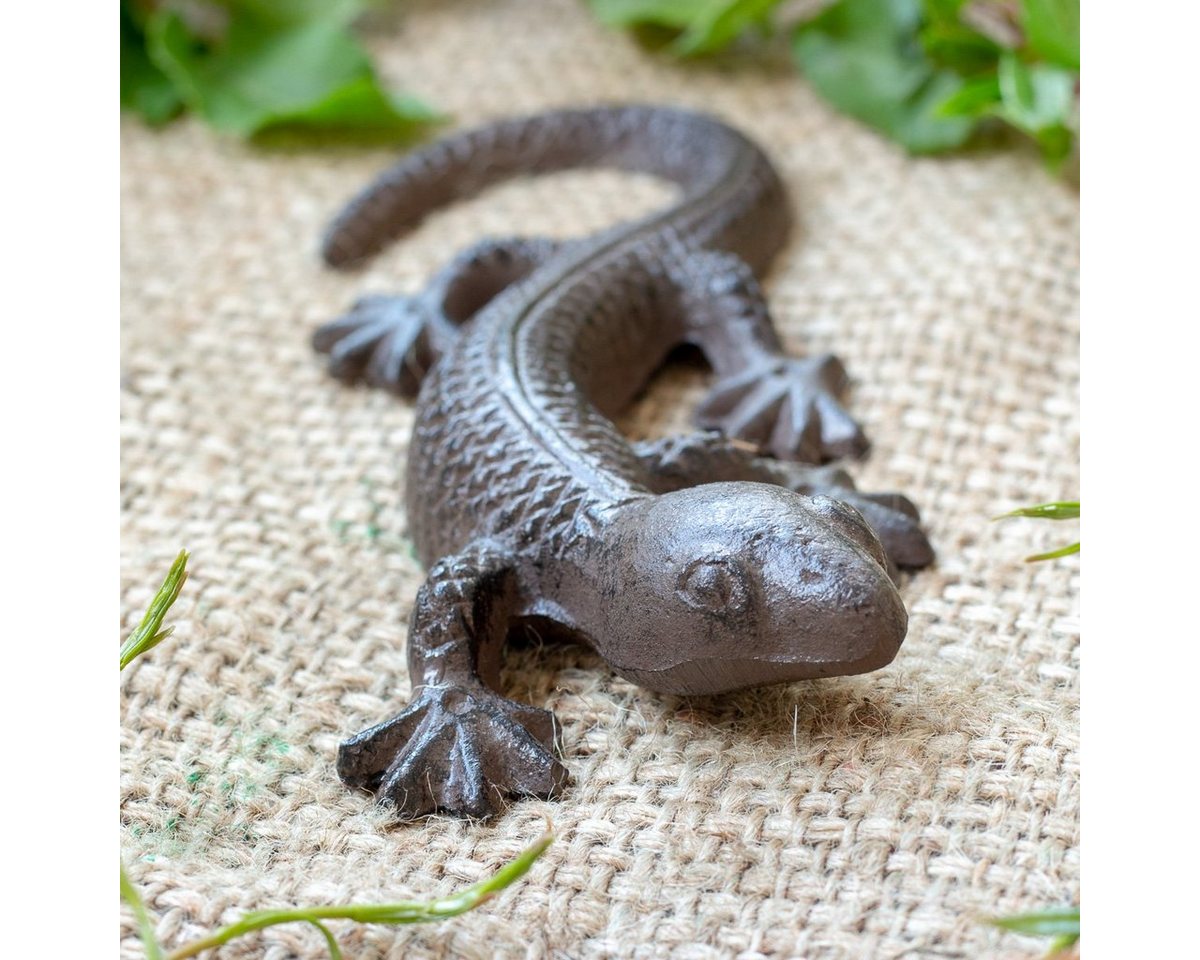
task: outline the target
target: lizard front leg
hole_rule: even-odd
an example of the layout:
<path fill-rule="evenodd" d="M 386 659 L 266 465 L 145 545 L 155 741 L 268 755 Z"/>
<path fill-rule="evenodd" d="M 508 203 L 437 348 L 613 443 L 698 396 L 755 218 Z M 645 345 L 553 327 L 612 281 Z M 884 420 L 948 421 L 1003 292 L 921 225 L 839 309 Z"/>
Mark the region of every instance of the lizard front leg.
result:
<path fill-rule="evenodd" d="M 346 382 L 364 381 L 410 398 L 415 396 L 426 373 L 454 340 L 461 326 L 508 286 L 524 278 L 560 248 L 560 242 L 544 238 L 485 239 L 462 252 L 436 274 L 424 290 L 414 295 L 369 295 L 358 300 L 346 314 L 318 328 L 313 335 L 314 348 L 328 357 L 327 364 L 330 374 Z"/>
<path fill-rule="evenodd" d="M 554 756 L 555 720 L 551 712 L 510 701 L 496 692 L 501 651 L 517 597 L 518 583 L 513 563 L 505 550 L 485 541 L 435 564 L 417 596 L 409 631 L 408 658 L 413 690 L 412 702 L 402 713 L 345 741 L 338 750 L 338 774 L 348 785 L 369 789 L 404 820 L 441 811 L 464 817 L 484 817 L 494 813 L 507 796 L 550 796 L 564 787 L 568 772 Z"/>
<path fill-rule="evenodd" d="M 816 467 L 756 456 L 753 450 L 721 436 L 709 433 L 678 436 L 633 444 L 648 474 L 651 488 L 661 493 L 706 483 L 729 481 L 754 481 L 782 486 L 807 496 L 826 496 L 848 504 L 859 511 L 878 537 L 891 564 L 897 567 L 916 568 L 927 566 L 934 558 L 932 547 L 921 529 L 919 512 L 909 499 L 898 493 L 871 494 L 858 491 L 852 479 L 845 471 L 828 466 Z"/>
<path fill-rule="evenodd" d="M 838 402 L 848 378 L 840 361 L 830 354 L 801 360 L 784 354 L 760 286 L 749 266 L 732 254 L 702 250 L 686 252 L 672 267 L 673 278 L 680 292 L 686 338 L 702 348 L 714 369 L 717 381 L 696 412 L 696 424 L 751 443 L 781 459 L 817 463 L 863 453 L 868 445 L 860 427 Z"/>

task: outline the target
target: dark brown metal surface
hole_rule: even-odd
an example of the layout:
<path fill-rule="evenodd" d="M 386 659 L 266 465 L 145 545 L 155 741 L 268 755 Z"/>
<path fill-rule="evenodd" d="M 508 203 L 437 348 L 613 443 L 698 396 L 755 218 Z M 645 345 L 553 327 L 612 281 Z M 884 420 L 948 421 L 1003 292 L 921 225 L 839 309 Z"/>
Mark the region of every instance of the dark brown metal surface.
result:
<path fill-rule="evenodd" d="M 347 207 L 325 237 L 325 260 L 339 267 L 371 254 L 433 209 L 511 175 L 586 166 L 607 166 L 656 174 L 681 184 L 683 197 L 670 210 L 565 244 L 542 239 L 486 240 L 454 260 L 418 296 L 367 298 L 313 336 L 334 375 L 420 396 L 407 476 L 410 532 L 430 576 L 418 594 L 407 640 L 413 696 L 407 710 L 343 743 L 337 769 L 347 783 L 372 790 L 405 818 L 436 812 L 485 817 L 507 796 L 554 794 L 568 778 L 555 753 L 555 722 L 550 712 L 505 699 L 496 689 L 501 648 L 513 623 L 548 620 L 598 651 L 617 673 L 653 690 L 689 695 L 877 669 L 892 661 L 906 633 L 907 616 L 888 566 L 921 567 L 933 560 L 915 508 L 900 495 L 863 495 L 839 469 L 801 465 L 864 452 L 864 435 L 836 398 L 846 376 L 836 358 L 793 359 L 783 353 L 757 281 L 789 231 L 783 185 L 763 153 L 742 135 L 711 117 L 672 109 L 634 106 L 571 110 L 503 122 L 455 136 L 406 157 Z M 696 416 L 706 433 L 632 445 L 611 424 L 675 346 L 699 345 L 715 370 L 715 384 Z"/>

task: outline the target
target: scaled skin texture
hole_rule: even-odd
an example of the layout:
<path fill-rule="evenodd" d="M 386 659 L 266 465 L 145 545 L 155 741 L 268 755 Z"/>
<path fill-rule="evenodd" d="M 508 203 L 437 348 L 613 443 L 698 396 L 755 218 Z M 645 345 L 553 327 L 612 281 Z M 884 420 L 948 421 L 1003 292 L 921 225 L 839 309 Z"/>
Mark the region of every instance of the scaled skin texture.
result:
<path fill-rule="evenodd" d="M 418 400 L 407 478 L 410 532 L 430 575 L 416 597 L 407 643 L 413 697 L 404 712 L 347 740 L 339 750 L 338 774 L 410 818 L 437 812 L 483 818 L 512 796 L 551 796 L 565 787 L 568 772 L 557 757 L 554 715 L 505 698 L 497 689 L 501 650 L 511 627 L 526 620 L 593 647 L 616 672 L 646 688 L 677 694 L 712 694 L 754 685 L 866 672 L 889 664 L 904 638 L 908 616 L 889 573 L 928 564 L 933 556 L 912 503 L 897 494 L 863 494 L 843 471 L 819 464 L 866 450 L 862 431 L 837 400 L 847 375 L 835 357 L 791 358 L 783 352 L 757 280 L 788 236 L 788 206 L 782 183 L 763 152 L 737 131 L 706 115 L 665 108 L 630 106 L 559 111 L 473 129 L 408 155 L 346 206 L 325 235 L 324 258 L 338 268 L 366 258 L 436 208 L 515 175 L 594 165 L 650 173 L 680 184 L 683 197 L 668 209 L 582 239 L 487 238 L 454 259 L 417 296 L 369 297 L 313 335 L 334 377 L 364 381 Z M 702 433 L 631 444 L 610 419 L 633 400 L 673 348 L 699 346 L 714 369 L 714 385 L 695 416 Z"/>

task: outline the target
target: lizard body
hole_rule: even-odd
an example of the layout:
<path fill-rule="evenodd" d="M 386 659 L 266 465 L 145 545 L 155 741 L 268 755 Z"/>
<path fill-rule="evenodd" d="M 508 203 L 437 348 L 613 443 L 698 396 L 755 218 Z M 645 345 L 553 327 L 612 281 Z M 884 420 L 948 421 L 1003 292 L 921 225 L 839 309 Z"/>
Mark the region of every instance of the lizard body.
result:
<path fill-rule="evenodd" d="M 887 567 L 926 565 L 933 557 L 913 506 L 901 496 L 861 494 L 839 469 L 800 465 L 863 452 L 866 440 L 835 397 L 846 376 L 836 358 L 787 358 L 774 329 L 757 280 L 788 235 L 789 215 L 784 187 L 764 153 L 743 135 L 709 116 L 666 108 L 634 106 L 569 110 L 501 122 L 457 135 L 405 158 L 347 206 L 325 236 L 324 259 L 339 267 L 370 255 L 433 209 L 512 175 L 584 166 L 607 166 L 656 174 L 679 183 L 683 196 L 666 209 L 577 240 L 485 240 L 452 262 L 416 297 L 369 297 L 313 336 L 336 377 L 365 380 L 418 399 L 417 417 L 406 469 L 410 533 L 429 575 L 415 602 L 408 643 L 414 698 L 407 710 L 343 743 L 338 766 L 344 781 L 373 790 L 406 818 L 439 811 L 471 816 L 489 815 L 505 795 L 552 795 L 566 783 L 566 769 L 553 753 L 555 724 L 549 712 L 504 699 L 496 689 L 501 650 L 513 623 L 543 621 L 594 647 L 616 672 L 652 690 L 688 694 L 871 670 L 891 662 L 906 632 L 907 616 Z M 704 350 L 717 379 L 696 418 L 709 432 L 638 445 L 623 438 L 611 419 L 632 401 L 672 349 L 685 342 Z"/>

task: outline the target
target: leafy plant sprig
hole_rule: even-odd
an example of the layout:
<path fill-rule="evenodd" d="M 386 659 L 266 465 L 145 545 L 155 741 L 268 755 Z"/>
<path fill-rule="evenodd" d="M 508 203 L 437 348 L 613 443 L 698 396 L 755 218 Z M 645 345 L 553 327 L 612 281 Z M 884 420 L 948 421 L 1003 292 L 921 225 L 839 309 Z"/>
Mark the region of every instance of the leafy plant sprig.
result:
<path fill-rule="evenodd" d="M 120 650 L 120 669 L 122 670 L 137 657 L 155 647 L 173 633 L 174 627 L 163 628 L 162 623 L 167 613 L 178 597 L 187 578 L 186 564 L 189 556 L 186 550 L 181 550 L 172 565 L 163 583 L 152 600 L 139 626 L 128 637 Z"/>
<path fill-rule="evenodd" d="M 148 960 L 186 960 L 244 935 L 276 925 L 301 922 L 314 926 L 324 938 L 332 960 L 342 960 L 342 954 L 335 937 L 323 921 L 334 919 L 347 919 L 359 922 L 395 925 L 443 920 L 475 909 L 522 877 L 553 842 L 553 834 L 546 833 L 528 848 L 489 877 L 446 897 L 428 901 L 403 901 L 387 904 L 322 905 L 288 909 L 251 911 L 237 921 L 201 938 L 166 953 L 156 939 L 153 920 L 140 893 L 128 877 L 122 863 L 120 871 L 120 895 L 133 911 Z M 172 633 L 173 627 L 162 628 L 163 619 L 178 597 L 187 576 L 188 551 L 181 550 L 138 626 L 121 647 L 121 670 L 139 656 L 156 646 Z"/>
<path fill-rule="evenodd" d="M 1076 906 L 1071 908 L 1067 908 L 991 918 L 987 922 L 1002 929 L 1021 934 L 1032 936 L 1053 937 L 1046 957 L 1051 957 L 1072 946 L 1080 940 L 1080 908 Z"/>
<path fill-rule="evenodd" d="M 196 114 L 217 130 L 245 137 L 288 131 L 311 134 L 333 132 L 357 138 L 407 139 L 440 118 L 435 111 L 414 98 L 394 95 L 383 87 L 368 55 L 350 29 L 352 21 L 370 5 L 372 0 L 121 0 L 121 103 L 152 125 L 164 124 L 187 110 Z"/>
<path fill-rule="evenodd" d="M 959 147 L 991 123 L 1012 127 L 1036 141 L 1048 165 L 1057 169 L 1078 148 L 1079 0 L 836 0 L 801 22 L 783 20 L 783 0 L 588 0 L 597 17 L 609 25 L 663 31 L 673 39 L 663 47 L 671 56 L 688 57 L 718 52 L 745 35 L 786 35 L 795 62 L 817 92 L 837 109 L 864 122 L 915 153 L 939 152 Z"/>
<path fill-rule="evenodd" d="M 1056 520 L 1078 519 L 1080 515 L 1080 501 L 1064 501 L 1047 503 L 1014 510 L 993 519 L 999 520 L 1016 517 L 1021 517 Z M 1058 558 L 1080 553 L 1080 543 L 1076 542 L 1055 550 L 1027 557 L 1025 562 L 1035 562 Z"/>
<path fill-rule="evenodd" d="M 404 901 L 388 904 L 371 904 L 316 906 L 288 909 L 251 911 L 236 922 L 166 953 L 153 939 L 153 926 L 136 890 L 122 872 L 122 897 L 131 905 L 138 919 L 141 936 L 147 947 L 147 960 L 185 960 L 250 933 L 281 924 L 301 922 L 315 926 L 325 939 L 332 960 L 342 960 L 342 954 L 333 934 L 323 922 L 332 919 L 347 919 L 359 922 L 395 925 L 443 920 L 469 911 L 483 904 L 524 875 L 554 840 L 552 834 L 545 834 L 516 858 L 482 881 L 446 897 L 429 901 Z"/>

